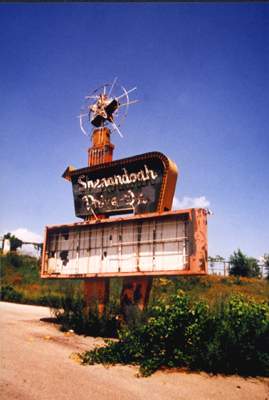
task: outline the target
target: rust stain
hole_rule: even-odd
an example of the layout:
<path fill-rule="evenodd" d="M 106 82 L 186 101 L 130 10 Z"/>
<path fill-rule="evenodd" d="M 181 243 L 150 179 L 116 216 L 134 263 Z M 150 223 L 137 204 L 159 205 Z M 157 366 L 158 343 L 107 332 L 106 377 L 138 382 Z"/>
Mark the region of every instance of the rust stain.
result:
<path fill-rule="evenodd" d="M 91 166 L 100 165 L 100 164 L 112 162 L 113 156 L 114 146 L 110 140 L 110 130 L 105 127 L 94 129 L 92 136 L 92 146 L 88 150 L 88 165 Z"/>
<path fill-rule="evenodd" d="M 191 250 L 189 260 L 189 272 L 195 272 L 208 273 L 208 264 L 207 260 L 208 256 L 207 241 L 207 214 L 206 210 L 202 209 L 191 209 L 191 217 L 190 230 L 192 231 Z"/>

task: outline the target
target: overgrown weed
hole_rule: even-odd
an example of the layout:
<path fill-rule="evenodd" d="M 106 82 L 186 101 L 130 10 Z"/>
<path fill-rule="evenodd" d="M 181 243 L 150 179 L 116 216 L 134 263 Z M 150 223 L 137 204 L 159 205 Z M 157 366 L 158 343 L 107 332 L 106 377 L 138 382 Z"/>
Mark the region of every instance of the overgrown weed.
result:
<path fill-rule="evenodd" d="M 228 299 L 221 301 L 213 308 L 204 301 L 194 301 L 183 292 L 174 295 L 169 305 L 161 301 L 151 309 L 146 322 L 131 328 L 127 326 L 119 332 L 119 342 L 111 342 L 105 347 L 95 349 L 82 355 L 83 363 L 89 364 L 100 363 L 118 363 L 139 365 L 141 375 L 148 376 L 161 367 L 186 367 L 193 370 L 201 370 L 216 373 L 269 376 L 269 306 L 265 303 L 258 303 L 253 299 L 244 297 L 240 295 L 233 295 Z"/>

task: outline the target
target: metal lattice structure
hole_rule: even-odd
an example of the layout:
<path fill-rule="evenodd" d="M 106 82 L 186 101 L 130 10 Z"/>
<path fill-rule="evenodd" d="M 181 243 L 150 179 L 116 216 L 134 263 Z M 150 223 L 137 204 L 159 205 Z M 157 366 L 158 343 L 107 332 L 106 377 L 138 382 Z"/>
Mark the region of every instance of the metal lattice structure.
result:
<path fill-rule="evenodd" d="M 102 128 L 108 126 L 112 132 L 117 131 L 120 136 L 123 137 L 120 128 L 127 115 L 130 104 L 135 104 L 138 100 L 130 100 L 129 94 L 136 90 L 136 86 L 128 90 L 123 86 L 119 85 L 117 82 L 117 78 L 115 78 L 112 83 L 107 83 L 102 85 L 90 93 L 89 95 L 85 96 L 85 102 L 79 115 L 80 127 L 83 133 L 87 136 L 91 133 L 91 125 L 97 128 Z"/>

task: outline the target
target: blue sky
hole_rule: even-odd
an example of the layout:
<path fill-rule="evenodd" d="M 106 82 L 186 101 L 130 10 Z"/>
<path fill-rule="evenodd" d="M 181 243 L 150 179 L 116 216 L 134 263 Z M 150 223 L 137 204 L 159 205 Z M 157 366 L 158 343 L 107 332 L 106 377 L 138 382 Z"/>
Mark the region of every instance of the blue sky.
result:
<path fill-rule="evenodd" d="M 135 96 L 140 102 L 132 106 L 122 129 L 124 140 L 114 133 L 112 140 L 116 147 L 114 154 L 115 159 L 155 150 L 161 151 L 176 162 L 180 172 L 176 193 L 177 207 L 209 202 L 214 215 L 209 218 L 209 254 L 228 257 L 237 247 L 249 255 L 257 257 L 269 251 L 269 165 L 268 160 L 269 140 L 268 136 L 269 16 L 269 5 L 264 3 L 189 3 L 135 3 L 92 3 L 45 4 L 0 4 L 0 41 L 1 47 L 0 80 L 1 116 L 0 120 L 1 176 L 1 232 L 26 230 L 42 236 L 45 225 L 75 221 L 71 185 L 60 177 L 67 166 L 86 167 L 89 139 L 81 133 L 77 118 L 85 95 L 104 82 L 111 82 L 116 75 L 127 88 L 138 86 Z"/>

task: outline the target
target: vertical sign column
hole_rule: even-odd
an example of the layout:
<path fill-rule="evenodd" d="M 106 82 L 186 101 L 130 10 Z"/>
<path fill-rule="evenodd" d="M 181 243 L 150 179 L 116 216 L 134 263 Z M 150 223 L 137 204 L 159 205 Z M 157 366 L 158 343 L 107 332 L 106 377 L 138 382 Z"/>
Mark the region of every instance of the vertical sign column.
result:
<path fill-rule="evenodd" d="M 92 145 L 88 151 L 88 166 L 92 166 L 101 164 L 111 162 L 113 158 L 113 154 L 114 146 L 110 141 L 110 130 L 104 127 L 100 127 L 102 128 L 95 129 L 92 134 Z M 88 309 L 92 305 L 97 305 L 99 315 L 103 314 L 107 303 L 109 299 L 109 278 L 94 278 L 89 279 L 85 279 L 84 284 L 84 298 Z M 94 217 L 87 217 L 90 218 L 96 218 Z"/>

